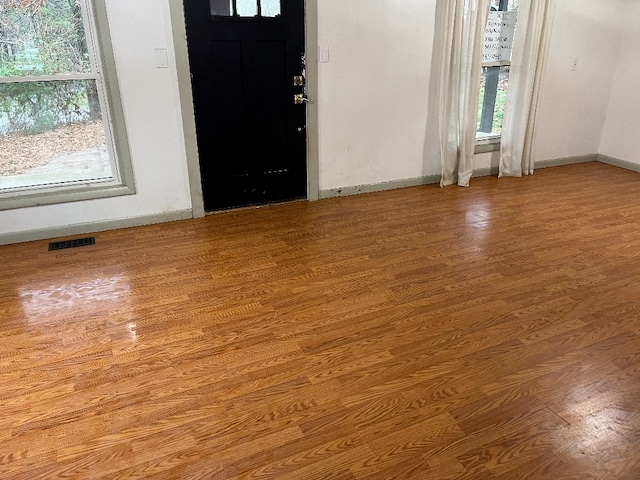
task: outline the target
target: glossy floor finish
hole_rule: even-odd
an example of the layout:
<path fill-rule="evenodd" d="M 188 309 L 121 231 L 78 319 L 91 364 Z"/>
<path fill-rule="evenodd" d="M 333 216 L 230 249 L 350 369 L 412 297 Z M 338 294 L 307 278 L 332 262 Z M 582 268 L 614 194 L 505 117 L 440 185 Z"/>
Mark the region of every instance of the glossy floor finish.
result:
<path fill-rule="evenodd" d="M 596 163 L 539 170 L 531 179 L 475 178 L 470 188 L 426 186 L 312 203 L 299 203 L 225 213 L 196 220 L 96 234 L 97 245 L 49 253 L 45 242 L 0 247 L 0 478 L 29 480 L 57 478 L 103 479 L 326 479 L 640 479 L 640 175 Z"/>

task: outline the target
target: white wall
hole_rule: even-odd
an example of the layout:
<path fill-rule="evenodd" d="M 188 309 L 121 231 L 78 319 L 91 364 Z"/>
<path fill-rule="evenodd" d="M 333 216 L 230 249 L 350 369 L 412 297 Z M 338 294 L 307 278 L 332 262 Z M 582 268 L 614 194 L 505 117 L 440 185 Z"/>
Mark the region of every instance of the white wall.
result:
<path fill-rule="evenodd" d="M 0 235 L 44 229 L 53 229 L 69 225 L 111 221 L 120 219 L 159 215 L 191 209 L 176 73 L 173 63 L 173 46 L 167 2 L 152 0 L 108 0 L 107 5 L 130 145 L 137 195 L 12 210 L 0 211 Z M 165 48 L 169 49 L 170 69 L 155 69 L 154 48 Z"/>
<path fill-rule="evenodd" d="M 617 30 L 619 37 L 615 43 L 621 52 L 613 83 L 603 136 L 599 153 L 625 161 L 640 164 L 640 3 L 636 0 L 620 0 L 617 18 L 619 23 Z"/>
<path fill-rule="evenodd" d="M 436 114 L 429 109 L 429 86 L 436 1 L 413 0 L 320 0 L 319 5 L 319 43 L 330 47 L 330 63 L 320 65 L 319 85 L 320 159 L 320 190 L 406 179 L 439 173 L 436 124 L 431 121 L 427 130 L 427 118 Z M 546 72 L 540 99 L 535 154 L 537 161 L 598 153 L 618 54 L 616 22 L 624 10 L 612 7 L 639 3 L 631 0 L 612 0 L 605 9 L 601 0 L 558 0 Z M 499 156 L 495 153 L 476 155 L 474 163 L 476 169 L 498 166 Z M 636 33 L 635 42 L 627 41 L 630 52 L 638 43 Z M 575 57 L 578 61 L 577 71 L 571 71 Z"/>
<path fill-rule="evenodd" d="M 615 69 L 618 58 L 616 20 L 628 13 L 618 8 L 619 0 L 604 3 L 599 0 L 558 0 L 546 72 L 541 93 L 535 148 L 536 161 L 598 153 Z M 573 59 L 578 60 L 577 71 L 572 71 Z"/>
<path fill-rule="evenodd" d="M 319 127 L 320 190 L 420 177 L 424 174 L 424 157 L 430 68 L 435 16 L 435 0 L 321 0 L 318 7 L 319 44 L 330 48 L 330 62 L 319 64 L 319 96 L 318 101 Z M 439 173 L 438 158 L 431 158 L 433 173 Z"/>

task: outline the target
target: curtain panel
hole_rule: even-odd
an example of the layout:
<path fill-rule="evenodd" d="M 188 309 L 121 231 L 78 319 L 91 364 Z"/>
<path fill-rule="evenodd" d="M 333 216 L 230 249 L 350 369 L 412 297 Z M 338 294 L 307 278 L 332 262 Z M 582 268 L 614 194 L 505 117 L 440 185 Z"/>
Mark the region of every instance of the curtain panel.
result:
<path fill-rule="evenodd" d="M 499 177 L 510 176 L 519 177 L 523 175 L 533 174 L 534 168 L 533 138 L 543 72 L 546 61 L 555 5 L 555 0 L 520 0 L 519 10 L 512 55 L 508 89 L 501 138 L 501 149 L 499 171 Z"/>
<path fill-rule="evenodd" d="M 475 148 L 481 67 L 482 42 L 491 0 L 442 0 L 436 22 L 441 31 L 443 42 L 440 81 L 440 153 L 442 168 L 441 187 L 456 183 L 461 186 L 468 186 L 473 172 L 473 157 Z"/>

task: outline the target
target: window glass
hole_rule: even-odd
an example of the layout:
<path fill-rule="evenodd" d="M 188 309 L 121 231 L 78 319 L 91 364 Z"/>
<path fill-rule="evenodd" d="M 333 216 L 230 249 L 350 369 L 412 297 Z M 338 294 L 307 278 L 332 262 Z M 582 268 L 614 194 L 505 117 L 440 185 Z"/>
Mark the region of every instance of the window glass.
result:
<path fill-rule="evenodd" d="M 84 31 L 82 11 L 79 3 L 74 1 L 20 2 L 13 0 L 0 1 L 0 77 L 88 73 L 92 71 Z"/>
<path fill-rule="evenodd" d="M 233 16 L 233 11 L 232 0 L 210 0 L 210 12 L 212 16 Z"/>
<path fill-rule="evenodd" d="M 236 4 L 237 12 L 238 16 L 245 17 L 254 17 L 258 15 L 258 7 L 257 0 L 236 0 Z"/>
<path fill-rule="evenodd" d="M 519 6 L 519 0 L 509 0 L 507 5 L 505 6 L 506 1 L 502 0 L 492 0 L 491 6 L 491 10 L 504 10 L 509 11 L 518 10 Z"/>
<path fill-rule="evenodd" d="M 480 94 L 477 121 L 477 139 L 496 137 L 501 135 L 509 78 L 509 66 L 498 67 L 483 67 L 480 88 Z M 491 87 L 497 83 L 497 88 Z"/>
<path fill-rule="evenodd" d="M 113 179 L 115 174 L 108 150 L 101 108 L 94 79 L 77 81 L 33 82 L 0 84 L 0 190 L 30 188 L 44 185 L 95 180 Z"/>
<path fill-rule="evenodd" d="M 482 58 L 482 74 L 480 82 L 480 89 L 477 125 L 477 140 L 497 139 L 501 136 L 509 79 L 509 69 L 511 58 L 512 45 L 517 21 L 517 11 L 519 0 L 492 0 L 491 9 L 487 21 L 484 36 Z"/>
<path fill-rule="evenodd" d="M 281 7 L 280 0 L 261 0 L 261 15 L 264 17 L 275 17 L 281 15 Z"/>
<path fill-rule="evenodd" d="M 236 11 L 234 14 L 233 0 L 210 0 L 210 12 L 212 16 L 237 17 L 276 17 L 281 15 L 281 0 L 236 0 Z"/>
<path fill-rule="evenodd" d="M 121 120 L 123 114 L 116 103 L 109 112 L 107 100 L 109 93 L 117 92 L 117 81 L 107 85 L 104 75 L 112 74 L 112 70 L 105 72 L 102 67 L 98 38 L 106 45 L 109 40 L 104 31 L 99 31 L 91 0 L 50 0 L 44 1 L 0 0 L 0 208 L 11 208 L 133 192 L 124 126 L 112 124 L 113 114 Z M 96 2 L 102 19 L 106 14 L 103 3 Z"/>

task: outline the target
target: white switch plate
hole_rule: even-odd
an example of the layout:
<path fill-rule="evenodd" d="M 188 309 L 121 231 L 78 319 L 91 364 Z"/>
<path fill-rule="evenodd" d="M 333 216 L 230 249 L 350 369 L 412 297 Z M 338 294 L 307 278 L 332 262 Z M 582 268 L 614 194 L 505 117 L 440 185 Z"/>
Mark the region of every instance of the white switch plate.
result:
<path fill-rule="evenodd" d="M 319 63 L 329 63 L 330 59 L 329 48 L 328 46 L 321 46 L 323 45 L 319 46 Z"/>
<path fill-rule="evenodd" d="M 155 64 L 156 68 L 169 68 L 167 49 L 156 49 L 154 50 L 155 58 Z"/>

